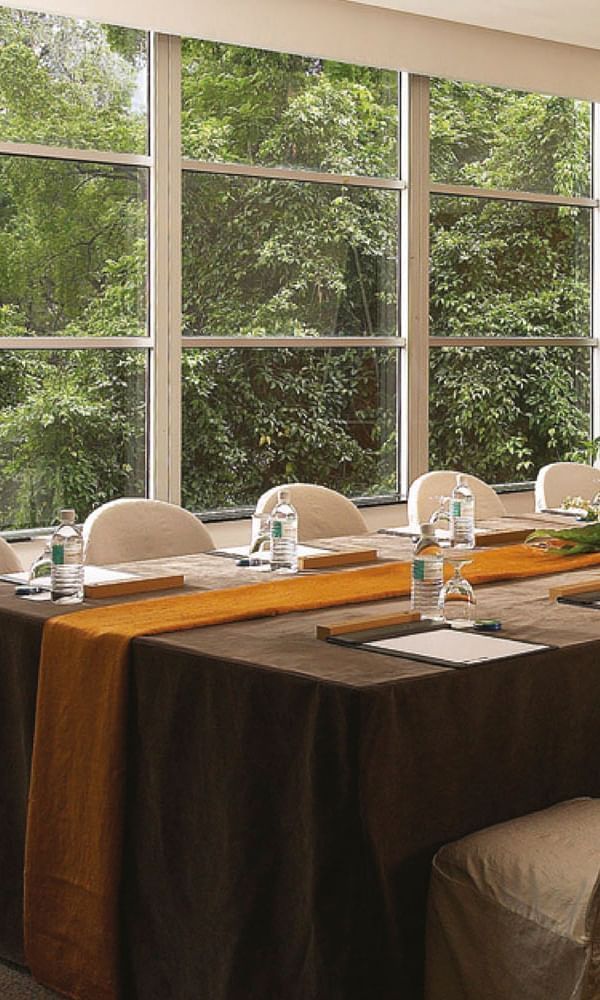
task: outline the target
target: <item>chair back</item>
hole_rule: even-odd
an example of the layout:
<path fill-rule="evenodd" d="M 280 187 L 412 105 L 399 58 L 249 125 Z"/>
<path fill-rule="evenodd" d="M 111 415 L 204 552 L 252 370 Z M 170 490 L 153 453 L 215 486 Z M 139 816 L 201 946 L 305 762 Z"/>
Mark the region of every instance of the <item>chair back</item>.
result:
<path fill-rule="evenodd" d="M 270 513 L 276 505 L 278 492 L 282 488 L 289 490 L 291 502 L 298 514 L 298 541 L 320 538 L 367 533 L 369 529 L 364 518 L 356 506 L 349 500 L 338 492 L 316 484 L 292 483 L 274 487 L 264 493 L 259 499 L 256 506 L 256 513 Z"/>
<path fill-rule="evenodd" d="M 433 471 L 420 476 L 410 486 L 407 504 L 408 522 L 411 527 L 417 529 L 421 523 L 428 522 L 431 516 L 440 506 L 439 497 L 449 496 L 456 483 L 456 478 L 459 473 L 455 471 Z M 463 474 L 466 481 L 473 494 L 475 502 L 475 520 L 477 524 L 483 520 L 505 516 L 507 512 L 503 503 L 491 486 L 473 475 Z"/>
<path fill-rule="evenodd" d="M 568 462 L 559 462 L 546 465 L 538 473 L 535 488 L 535 505 L 537 511 L 560 507 L 565 497 L 581 497 L 586 500 L 591 500 L 600 489 L 600 469 L 582 463 Z"/>
<path fill-rule="evenodd" d="M 7 573 L 22 572 L 24 567 L 22 566 L 21 562 L 14 549 L 4 538 L 0 538 L 0 572 Z"/>
<path fill-rule="evenodd" d="M 157 500 L 124 498 L 109 502 L 100 507 L 87 518 L 83 526 L 84 550 L 84 562 L 99 565 L 200 553 L 215 547 L 210 533 L 200 520 L 191 513 L 178 506 Z"/>

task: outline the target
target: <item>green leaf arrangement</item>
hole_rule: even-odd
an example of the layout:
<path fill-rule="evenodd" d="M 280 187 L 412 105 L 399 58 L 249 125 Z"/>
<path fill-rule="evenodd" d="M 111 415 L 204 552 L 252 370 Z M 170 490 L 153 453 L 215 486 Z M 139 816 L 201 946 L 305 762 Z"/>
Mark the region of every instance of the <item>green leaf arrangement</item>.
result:
<path fill-rule="evenodd" d="M 541 529 L 535 531 L 527 537 L 526 544 L 546 550 L 558 555 L 573 555 L 600 552 L 600 523 L 596 522 L 572 528 L 559 530 Z"/>

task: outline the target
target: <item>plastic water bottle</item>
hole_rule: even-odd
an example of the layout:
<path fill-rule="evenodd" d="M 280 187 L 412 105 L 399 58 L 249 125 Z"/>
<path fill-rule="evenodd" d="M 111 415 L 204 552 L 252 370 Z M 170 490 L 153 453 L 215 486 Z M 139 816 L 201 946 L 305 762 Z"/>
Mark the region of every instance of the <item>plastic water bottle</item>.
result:
<path fill-rule="evenodd" d="M 71 509 L 64 509 L 59 512 L 60 524 L 51 537 L 50 547 L 51 551 L 51 598 L 53 602 L 60 604 L 82 603 L 84 595 L 83 541 L 81 533 L 75 523 L 75 511 Z"/>
<path fill-rule="evenodd" d="M 452 546 L 460 548 L 473 548 L 475 544 L 475 504 L 473 495 L 463 475 L 457 475 L 456 485 L 452 491 L 450 499 L 450 538 Z"/>
<path fill-rule="evenodd" d="M 411 606 L 412 610 L 419 612 L 423 618 L 441 619 L 443 615 L 440 605 L 440 597 L 443 584 L 443 555 L 442 550 L 436 539 L 435 532 L 435 525 L 427 523 L 421 525 L 421 537 L 415 546 L 412 563 Z"/>
<path fill-rule="evenodd" d="M 283 570 L 289 572 L 296 573 L 298 568 L 297 557 L 298 518 L 297 512 L 291 503 L 289 489 L 279 489 L 277 503 L 271 514 L 271 526 L 270 545 L 271 567 L 273 571 Z"/>

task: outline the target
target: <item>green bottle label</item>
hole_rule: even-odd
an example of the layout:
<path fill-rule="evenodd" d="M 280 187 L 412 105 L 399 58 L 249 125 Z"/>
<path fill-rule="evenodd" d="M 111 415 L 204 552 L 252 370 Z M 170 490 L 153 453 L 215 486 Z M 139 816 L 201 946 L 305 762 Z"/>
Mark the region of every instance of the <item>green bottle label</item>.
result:
<path fill-rule="evenodd" d="M 283 523 L 276 520 L 272 522 L 271 532 L 272 530 L 272 536 L 274 539 L 278 539 L 282 538 L 283 534 Z"/>
<path fill-rule="evenodd" d="M 413 580 L 420 582 L 425 580 L 425 565 L 424 560 L 416 559 L 413 562 Z"/>
<path fill-rule="evenodd" d="M 64 545 L 61 543 L 54 543 L 52 546 L 52 563 L 55 565 L 64 565 Z"/>

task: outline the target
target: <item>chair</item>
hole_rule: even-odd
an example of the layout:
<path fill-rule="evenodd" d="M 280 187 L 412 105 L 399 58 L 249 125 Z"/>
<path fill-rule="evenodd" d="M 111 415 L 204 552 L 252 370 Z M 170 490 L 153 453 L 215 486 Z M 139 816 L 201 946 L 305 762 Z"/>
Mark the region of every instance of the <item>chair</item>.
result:
<path fill-rule="evenodd" d="M 537 478 L 535 488 L 535 503 L 536 511 L 560 507 L 565 497 L 582 497 L 587 500 L 591 500 L 600 489 L 600 469 L 580 463 L 570 462 L 558 462 L 549 464 L 540 469 Z"/>
<path fill-rule="evenodd" d="M 457 471 L 433 471 L 420 476 L 410 486 L 407 503 L 408 522 L 410 527 L 418 530 L 420 524 L 428 522 L 434 511 L 440 507 L 439 496 L 449 496 L 456 483 Z M 473 475 L 465 474 L 464 477 L 472 492 L 475 500 L 475 519 L 477 523 L 483 520 L 505 516 L 507 512 L 504 505 L 492 487 Z"/>
<path fill-rule="evenodd" d="M 600 799 L 579 798 L 485 829 L 442 848 L 434 858 L 428 904 L 425 1000 L 597 1000 L 600 996 Z"/>
<path fill-rule="evenodd" d="M 23 572 L 23 567 L 19 558 L 11 545 L 5 539 L 0 537 L 0 572 L 5 573 Z"/>
<path fill-rule="evenodd" d="M 310 539 L 346 535 L 364 534 L 369 530 L 364 518 L 356 506 L 349 500 L 334 490 L 316 484 L 292 483 L 274 487 L 264 493 L 259 499 L 256 506 L 256 513 L 270 513 L 276 505 L 278 492 L 282 488 L 289 489 L 291 502 L 298 514 L 298 541 Z"/>
<path fill-rule="evenodd" d="M 210 533 L 198 518 L 181 507 L 157 500 L 145 499 L 120 499 L 104 504 L 88 516 L 83 526 L 84 552 L 84 562 L 97 565 L 191 554 L 207 551 L 215 547 Z"/>

